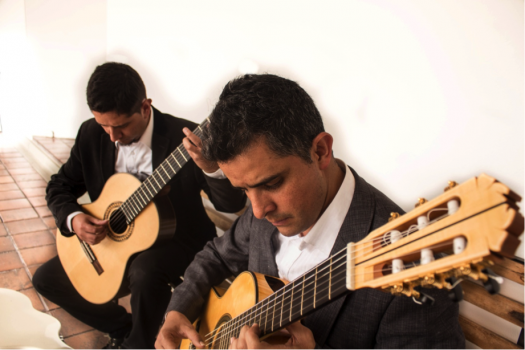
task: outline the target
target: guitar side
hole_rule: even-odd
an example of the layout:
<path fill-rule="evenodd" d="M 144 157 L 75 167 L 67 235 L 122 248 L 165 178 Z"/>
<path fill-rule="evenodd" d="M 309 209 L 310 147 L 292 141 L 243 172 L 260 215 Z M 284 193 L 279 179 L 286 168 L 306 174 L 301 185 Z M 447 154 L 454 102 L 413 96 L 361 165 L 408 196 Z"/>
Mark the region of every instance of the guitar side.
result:
<path fill-rule="evenodd" d="M 129 236 L 119 241 L 108 237 L 98 244 L 90 247 L 104 272 L 98 274 L 83 250 L 80 242 L 76 236 L 68 237 L 63 236 L 57 228 L 57 249 L 60 260 L 69 278 L 77 291 L 87 300 L 96 304 L 106 303 L 114 298 L 120 287 L 128 260 L 134 254 L 149 248 L 156 242 L 160 232 L 167 231 L 175 232 L 174 213 L 171 223 L 164 223 L 161 217 L 166 216 L 163 209 L 158 207 L 152 202 L 147 205 L 128 228 Z M 101 219 L 107 218 L 113 207 L 117 204 L 126 201 L 135 190 L 141 185 L 140 181 L 130 174 L 118 173 L 109 178 L 96 202 L 81 206 L 84 212 L 94 217 Z"/>

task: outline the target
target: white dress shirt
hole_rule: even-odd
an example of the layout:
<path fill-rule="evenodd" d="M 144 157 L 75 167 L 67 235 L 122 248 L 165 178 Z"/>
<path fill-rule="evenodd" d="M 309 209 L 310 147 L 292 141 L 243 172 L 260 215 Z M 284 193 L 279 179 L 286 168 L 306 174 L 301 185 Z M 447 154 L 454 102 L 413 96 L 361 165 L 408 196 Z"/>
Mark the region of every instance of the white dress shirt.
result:
<path fill-rule="evenodd" d="M 305 236 L 297 235 L 291 237 L 287 237 L 278 232 L 273 236 L 273 240 L 276 251 L 275 259 L 278 269 L 279 277 L 291 281 L 302 275 L 329 257 L 331 251 L 341 227 L 350 207 L 355 187 L 355 180 L 352 173 L 345 164 L 345 174 L 344 179 L 335 197 L 309 232 Z"/>
<path fill-rule="evenodd" d="M 153 172 L 152 159 L 152 150 L 151 146 L 152 142 L 154 119 L 154 112 L 152 107 L 151 110 L 151 116 L 145 131 L 138 141 L 125 146 L 118 141 L 115 142 L 115 173 L 129 173 L 137 177 L 140 181 L 144 181 Z M 209 174 L 203 171 L 203 173 L 209 177 L 222 179 L 226 178 L 220 167 L 216 172 Z M 71 224 L 74 217 L 82 212 L 78 211 L 70 214 L 67 219 L 67 225 L 70 231 L 73 232 Z"/>

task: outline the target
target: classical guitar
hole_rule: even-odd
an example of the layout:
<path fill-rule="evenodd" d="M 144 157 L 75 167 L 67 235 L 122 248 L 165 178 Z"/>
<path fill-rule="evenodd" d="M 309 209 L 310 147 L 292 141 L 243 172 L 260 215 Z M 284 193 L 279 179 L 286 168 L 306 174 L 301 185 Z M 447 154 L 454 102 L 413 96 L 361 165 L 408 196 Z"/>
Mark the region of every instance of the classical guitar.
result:
<path fill-rule="evenodd" d="M 78 236 L 64 237 L 57 229 L 57 249 L 60 260 L 69 278 L 76 289 L 86 300 L 96 304 L 101 304 L 112 300 L 116 295 L 120 287 L 128 260 L 133 254 L 148 249 L 154 244 L 173 237 L 176 226 L 175 214 L 167 196 L 156 196 L 191 158 L 182 143 L 142 183 L 133 175 L 125 173 L 115 174 L 108 179 L 98 199 L 95 202 L 81 206 L 84 212 L 96 218 L 109 220 L 107 237 L 98 244 L 92 246 L 80 240 Z M 207 119 L 193 131 L 197 136 L 202 137 L 202 130 L 209 123 Z"/>
<path fill-rule="evenodd" d="M 397 295 L 411 297 L 417 303 L 432 303 L 432 298 L 424 292 L 425 288 L 414 289 L 418 286 L 454 290 L 463 279 L 470 278 L 482 282 L 490 293 L 499 292 L 498 278 L 492 274 L 489 268 L 503 256 L 512 257 L 520 242 L 518 238 L 524 230 L 524 218 L 519 212 L 516 203 L 522 199 L 507 187 L 493 178 L 483 174 L 460 185 L 450 182 L 444 193 L 429 202 L 421 198 L 413 211 L 401 216 L 394 212 L 387 224 L 375 230 L 359 242 L 352 243 L 302 276 L 289 283 L 272 277 L 250 272 L 241 273 L 223 294 L 219 289 L 212 289 L 202 315 L 194 324 L 208 348 L 228 348 L 231 336 L 238 337 L 243 326 L 258 323 L 262 339 L 298 320 L 351 291 L 363 288 L 374 288 Z M 181 348 L 196 348 L 186 339 L 181 342 Z"/>

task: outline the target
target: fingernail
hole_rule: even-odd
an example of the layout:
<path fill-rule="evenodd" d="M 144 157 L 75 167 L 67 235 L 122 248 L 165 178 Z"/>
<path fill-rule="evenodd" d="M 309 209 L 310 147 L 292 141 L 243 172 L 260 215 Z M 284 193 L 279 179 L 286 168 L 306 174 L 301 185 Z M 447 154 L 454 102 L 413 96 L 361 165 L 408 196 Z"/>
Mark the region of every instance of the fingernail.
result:
<path fill-rule="evenodd" d="M 188 135 L 189 129 L 185 127 L 184 129 L 183 127 L 183 131 L 186 135 L 187 133 Z"/>

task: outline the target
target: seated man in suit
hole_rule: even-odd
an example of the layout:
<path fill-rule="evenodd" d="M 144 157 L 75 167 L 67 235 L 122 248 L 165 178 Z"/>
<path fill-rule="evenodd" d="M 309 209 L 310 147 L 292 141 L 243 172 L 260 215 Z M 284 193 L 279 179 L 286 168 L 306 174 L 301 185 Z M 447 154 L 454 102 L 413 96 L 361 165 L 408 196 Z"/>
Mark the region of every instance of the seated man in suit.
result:
<path fill-rule="evenodd" d="M 172 348 L 177 346 L 181 338 L 189 338 L 197 348 L 205 345 L 191 323 L 201 312 L 210 288 L 229 276 L 248 270 L 292 281 L 342 249 L 349 243 L 359 241 L 370 232 L 386 223 L 391 212 L 403 212 L 400 208 L 382 193 L 369 184 L 344 162 L 333 157 L 331 135 L 325 132 L 321 117 L 312 99 L 297 83 L 274 75 L 245 75 L 229 82 L 225 87 L 211 115 L 210 124 L 203 137 L 203 154 L 208 160 L 217 162 L 234 186 L 244 190 L 251 202 L 247 210 L 223 236 L 208 243 L 186 270 L 183 283 L 175 289 L 167 311 L 166 319 L 155 344 L 157 348 Z M 292 323 L 287 329 L 291 337 L 284 346 L 296 348 L 331 347 L 336 348 L 424 348 L 435 347 L 464 348 L 464 336 L 458 322 L 458 305 L 449 300 L 446 291 L 434 290 L 426 292 L 436 299 L 433 306 L 416 304 L 411 298 L 394 296 L 374 289 L 358 289 L 315 311 L 300 322 Z M 272 345 L 258 339 L 258 325 L 243 326 L 239 336 L 231 338 L 230 348 L 266 348 Z"/>
<path fill-rule="evenodd" d="M 195 123 L 163 113 L 153 107 L 151 99 L 147 98 L 144 84 L 138 73 L 128 65 L 110 62 L 97 67 L 90 77 L 87 88 L 87 103 L 95 118 L 86 121 L 81 125 L 69 159 L 51 179 L 46 190 L 46 200 L 61 232 L 65 236 L 77 235 L 80 239 L 92 245 L 96 245 L 106 238 L 108 222 L 83 213 L 76 199 L 87 191 L 92 202 L 98 198 L 106 182 L 112 174 L 124 172 L 132 174 L 143 181 L 183 142 L 191 158 L 165 186 L 177 219 L 176 230 L 171 240 L 135 255 L 128 265 L 118 297 L 131 293 L 131 315 L 124 308 L 113 302 L 98 305 L 88 302 L 76 291 L 65 272 L 58 257 L 53 258 L 38 269 L 33 277 L 33 283 L 37 291 L 81 321 L 99 330 L 111 334 L 110 347 L 142 348 L 153 348 L 155 339 L 171 295 L 171 285 L 177 285 L 185 269 L 205 243 L 216 236 L 215 226 L 207 217 L 200 194 L 203 189 L 218 210 L 235 213 L 244 207 L 246 198 L 242 191 L 233 188 L 215 162 L 205 160 L 201 155 L 201 139 L 190 131 L 198 127 Z"/>

